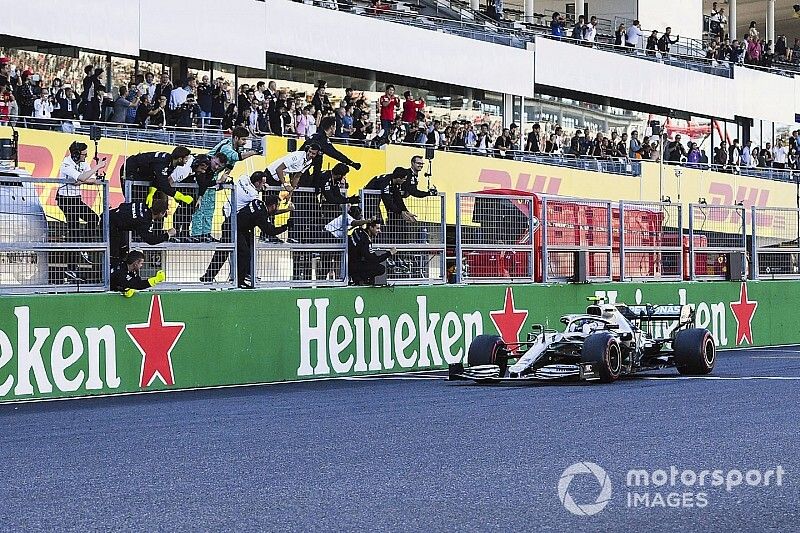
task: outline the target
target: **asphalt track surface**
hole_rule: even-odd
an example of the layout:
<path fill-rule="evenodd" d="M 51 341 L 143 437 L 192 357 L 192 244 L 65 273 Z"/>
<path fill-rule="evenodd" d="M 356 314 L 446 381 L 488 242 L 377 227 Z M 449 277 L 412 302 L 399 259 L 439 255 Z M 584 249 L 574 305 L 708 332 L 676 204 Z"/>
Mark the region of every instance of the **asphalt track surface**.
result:
<path fill-rule="evenodd" d="M 0 531 L 112 530 L 178 531 L 201 530 L 473 531 L 502 530 L 565 531 L 797 531 L 800 525 L 800 467 L 798 463 L 800 348 L 720 353 L 713 379 L 682 379 L 670 370 L 653 379 L 632 378 L 611 385 L 481 386 L 447 382 L 434 373 L 405 378 L 348 380 L 0 406 Z M 738 487 L 634 487 L 638 493 L 706 491 L 706 507 L 629 507 L 625 473 L 631 469 L 668 470 L 672 464 L 679 469 L 714 470 L 785 468 L 782 486 Z M 593 516 L 576 516 L 565 510 L 556 487 L 568 465 L 589 460 L 607 470 L 613 493 L 605 509 Z M 576 476 L 567 489 L 577 504 L 594 503 L 601 486 L 590 473 Z"/>

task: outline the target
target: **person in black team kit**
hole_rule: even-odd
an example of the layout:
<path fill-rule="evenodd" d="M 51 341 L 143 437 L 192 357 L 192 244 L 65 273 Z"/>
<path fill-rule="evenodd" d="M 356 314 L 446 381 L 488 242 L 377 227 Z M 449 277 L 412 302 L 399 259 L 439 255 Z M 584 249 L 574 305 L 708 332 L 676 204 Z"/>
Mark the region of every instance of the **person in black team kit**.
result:
<path fill-rule="evenodd" d="M 336 126 L 336 119 L 333 117 L 324 117 L 321 121 L 317 132 L 308 139 L 299 150 L 306 150 L 308 146 L 317 145 L 319 148 L 319 153 L 313 158 L 312 168 L 301 175 L 299 185 L 301 187 L 315 187 L 319 188 L 322 171 L 323 158 L 323 154 L 328 156 L 357 170 L 360 170 L 361 164 L 353 161 L 336 149 L 331 143 L 329 139 L 335 134 Z"/>
<path fill-rule="evenodd" d="M 112 291 L 121 293 L 126 297 L 132 297 L 137 291 L 150 288 L 166 280 L 166 276 L 163 270 L 158 270 L 155 276 L 151 277 L 146 280 L 142 279 L 139 272 L 145 261 L 145 255 L 140 251 L 135 250 L 128 253 L 124 261 L 112 266 L 110 285 Z"/>
<path fill-rule="evenodd" d="M 240 209 L 237 215 L 237 284 L 239 288 L 253 288 L 252 281 L 248 281 L 252 274 L 251 268 L 254 246 L 254 229 L 258 226 L 263 234 L 273 236 L 279 235 L 292 226 L 293 222 L 291 218 L 283 225 L 276 227 L 274 223 L 274 216 L 291 211 L 287 209 L 278 209 L 279 196 L 270 195 L 261 200 L 253 200 Z"/>
<path fill-rule="evenodd" d="M 163 220 L 168 208 L 168 198 L 163 192 L 157 192 L 154 196 L 151 208 L 142 202 L 128 203 L 122 203 L 116 208 L 109 211 L 109 233 L 111 264 L 115 266 L 128 251 L 127 232 L 134 232 L 146 243 L 152 245 L 158 244 L 166 241 L 176 233 L 174 228 L 164 231 L 153 231 L 153 221 Z"/>
<path fill-rule="evenodd" d="M 125 162 L 123 174 L 125 180 L 151 182 L 145 202 L 150 205 L 156 191 L 160 191 L 180 202 L 190 204 L 195 200 L 190 196 L 175 190 L 172 174 L 176 168 L 186 165 L 191 154 L 188 148 L 179 145 L 171 153 L 163 152 L 146 152 L 129 157 Z M 125 184 L 123 180 L 122 186 L 124 191 Z M 130 198 L 127 200 L 136 200 L 136 198 Z"/>
<path fill-rule="evenodd" d="M 409 170 L 398 166 L 391 174 L 386 174 L 373 177 L 363 189 L 379 191 L 381 200 L 387 213 L 388 232 L 392 242 L 399 242 L 406 224 L 418 221 L 416 216 L 408 210 L 403 199 L 404 198 L 403 187 L 409 176 Z M 365 214 L 372 218 L 380 218 L 380 210 L 378 205 L 366 205 Z"/>
<path fill-rule="evenodd" d="M 372 240 L 381 233 L 381 223 L 375 220 L 371 220 L 363 227 L 358 227 L 353 231 L 348 240 L 348 261 L 349 277 L 354 285 L 375 285 L 375 277 L 385 274 L 387 268 L 381 263 L 398 252 L 395 248 L 377 254 L 371 251 Z"/>

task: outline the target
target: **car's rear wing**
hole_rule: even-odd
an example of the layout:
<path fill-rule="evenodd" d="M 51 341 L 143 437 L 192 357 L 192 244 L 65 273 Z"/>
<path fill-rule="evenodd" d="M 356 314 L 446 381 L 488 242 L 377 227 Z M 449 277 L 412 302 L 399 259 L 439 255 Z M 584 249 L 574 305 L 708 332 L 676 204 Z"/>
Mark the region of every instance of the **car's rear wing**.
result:
<path fill-rule="evenodd" d="M 694 306 L 690 305 L 633 305 L 617 304 L 617 308 L 622 315 L 628 320 L 649 321 L 658 321 L 679 320 L 683 322 L 693 321 L 695 310 Z"/>

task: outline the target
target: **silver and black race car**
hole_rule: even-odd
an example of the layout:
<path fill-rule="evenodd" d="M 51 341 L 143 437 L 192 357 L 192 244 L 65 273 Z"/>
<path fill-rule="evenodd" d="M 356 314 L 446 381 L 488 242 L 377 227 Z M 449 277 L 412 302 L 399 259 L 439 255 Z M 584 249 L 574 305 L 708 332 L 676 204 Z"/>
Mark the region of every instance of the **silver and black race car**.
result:
<path fill-rule="evenodd" d="M 690 305 L 645 305 L 605 304 L 602 299 L 593 298 L 585 314 L 563 315 L 560 320 L 565 326 L 563 333 L 538 324 L 533 326 L 526 341 L 508 345 L 498 335 L 479 335 L 470 344 L 466 365 L 459 363 L 449 365 L 449 378 L 453 380 L 466 379 L 482 382 L 533 380 L 583 380 L 610 383 L 625 375 L 671 367 L 686 375 L 709 374 L 714 368 L 716 349 L 714 338 L 707 329 L 694 327 L 695 309 Z"/>

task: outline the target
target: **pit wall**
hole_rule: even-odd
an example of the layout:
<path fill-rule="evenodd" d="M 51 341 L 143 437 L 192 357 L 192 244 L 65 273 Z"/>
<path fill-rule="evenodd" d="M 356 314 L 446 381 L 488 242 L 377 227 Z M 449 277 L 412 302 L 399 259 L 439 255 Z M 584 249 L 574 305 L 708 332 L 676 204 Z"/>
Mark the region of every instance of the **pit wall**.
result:
<path fill-rule="evenodd" d="M 658 201 L 662 194 L 671 198 L 673 202 L 697 202 L 702 197 L 711 205 L 732 205 L 739 202 L 746 206 L 796 208 L 795 184 L 681 167 L 680 177 L 675 174 L 676 167 L 666 166 L 662 169 L 653 162 L 642 162 L 642 177 L 624 176 L 501 159 L 437 151 L 430 167 L 433 175 L 430 183 L 446 194 L 448 223 L 455 223 L 455 193 L 502 188 L 589 199 Z M 94 143 L 84 136 L 25 129 L 20 129 L 20 165 L 37 177 L 56 177 L 61 162 L 67 154 L 67 148 L 73 140 L 81 140 L 90 145 L 90 154 L 94 152 Z M 411 147 L 389 145 L 380 150 L 346 146 L 338 146 L 349 158 L 362 164 L 361 170 L 351 170 L 347 177 L 352 191 L 362 187 L 374 176 L 391 171 L 398 166 L 409 167 L 412 155 L 424 155 L 424 150 Z M 119 184 L 119 172 L 127 156 L 146 151 L 172 150 L 170 146 L 158 144 L 105 138 L 99 141 L 99 155 L 108 158 L 112 208 L 124 200 Z M 287 150 L 287 138 L 267 136 L 266 156 L 253 157 L 237 164 L 232 173 L 233 178 L 264 168 L 267 163 L 285 154 Z M 40 195 L 49 215 L 59 219 L 63 216 L 54 204 L 56 186 L 42 186 Z M 12 136 L 10 128 L 0 126 L 0 138 Z M 325 165 L 331 166 L 335 161 L 326 157 Z M 421 187 L 428 184 L 423 177 Z"/>
<path fill-rule="evenodd" d="M 183 389 L 402 372 L 445 368 L 448 363 L 463 361 L 471 339 L 480 333 L 501 334 L 506 341 L 524 340 L 532 324 L 541 323 L 558 329 L 560 315 L 584 311 L 589 296 L 605 296 L 610 302 L 639 303 L 691 303 L 697 306 L 697 325 L 709 328 L 722 348 L 800 343 L 800 321 L 794 302 L 800 301 L 800 282 L 784 281 L 736 283 L 723 282 L 582 284 L 576 285 L 459 286 L 266 290 L 251 291 L 140 293 L 129 299 L 116 294 L 71 294 L 0 298 L 0 402 Z"/>

